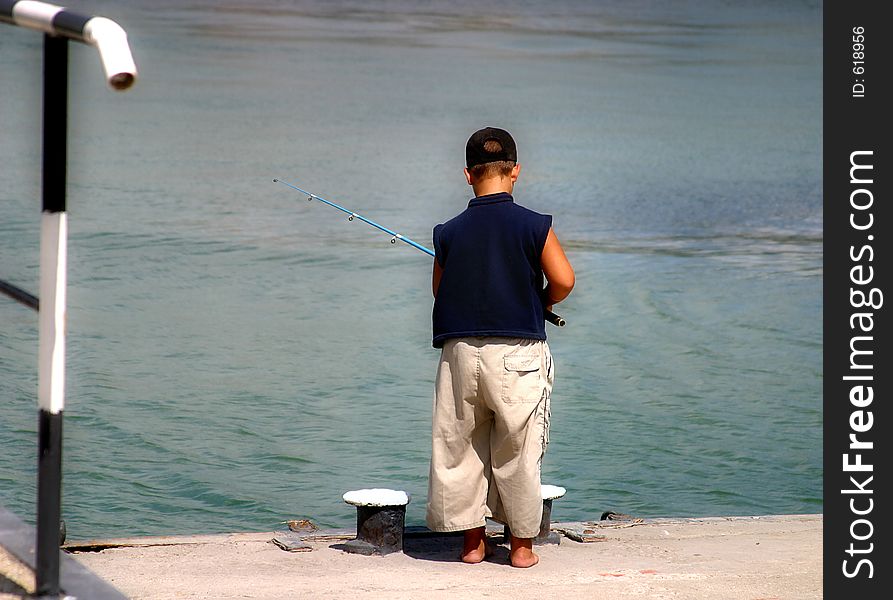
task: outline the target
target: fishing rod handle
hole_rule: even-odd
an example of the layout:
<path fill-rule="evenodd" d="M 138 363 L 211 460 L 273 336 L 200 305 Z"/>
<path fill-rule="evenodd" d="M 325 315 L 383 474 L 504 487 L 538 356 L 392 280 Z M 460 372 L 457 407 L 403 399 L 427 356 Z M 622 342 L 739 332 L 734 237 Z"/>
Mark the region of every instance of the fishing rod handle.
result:
<path fill-rule="evenodd" d="M 556 326 L 561 327 L 565 327 L 566 323 L 565 319 L 554 313 L 548 310 L 544 310 L 545 320 L 551 323 Z"/>

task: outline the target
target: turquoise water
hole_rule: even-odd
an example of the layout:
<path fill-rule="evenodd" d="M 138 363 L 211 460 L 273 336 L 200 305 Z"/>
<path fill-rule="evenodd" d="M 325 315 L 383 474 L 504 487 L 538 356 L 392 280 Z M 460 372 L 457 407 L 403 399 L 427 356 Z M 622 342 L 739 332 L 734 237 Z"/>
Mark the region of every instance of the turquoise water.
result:
<path fill-rule="evenodd" d="M 430 258 L 318 203 L 311 204 L 271 179 L 279 176 L 430 245 L 430 229 L 462 209 L 469 196 L 461 171 L 466 136 L 481 125 L 501 125 L 516 134 L 523 168 L 516 201 L 555 216 L 555 228 L 578 274 L 577 290 L 559 310 L 570 325 L 548 331 L 557 366 L 552 436 L 543 479 L 569 489 L 555 509 L 556 519 L 589 519 L 608 509 L 647 517 L 822 512 L 822 391 L 821 5 L 808 3 L 618 2 L 524 3 L 503 14 L 466 2 L 102 2 L 68 2 L 69 8 L 112 17 L 128 30 L 142 79 L 126 94 L 107 90 L 94 49 L 71 47 L 69 194 L 70 223 L 69 324 L 63 511 L 71 538 L 271 529 L 287 518 L 306 517 L 328 526 L 350 526 L 356 517 L 340 494 L 361 487 L 394 487 L 412 493 L 408 522 L 422 523 L 426 490 L 431 396 L 437 352 L 430 347 Z M 3 25 L 0 52 L 0 278 L 37 292 L 40 186 L 41 35 Z M 0 503 L 33 522 L 36 460 L 37 318 L 34 312 L 0 297 Z"/>

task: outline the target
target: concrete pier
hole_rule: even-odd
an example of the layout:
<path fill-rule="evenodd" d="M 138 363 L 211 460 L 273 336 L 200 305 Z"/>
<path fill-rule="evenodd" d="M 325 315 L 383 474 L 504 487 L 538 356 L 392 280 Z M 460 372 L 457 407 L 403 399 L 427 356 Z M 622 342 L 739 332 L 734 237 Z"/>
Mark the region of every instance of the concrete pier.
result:
<path fill-rule="evenodd" d="M 72 557 L 131 598 L 146 600 L 197 598 L 293 598 L 454 599 L 463 595 L 509 597 L 514 600 L 551 598 L 574 599 L 662 598 L 746 600 L 811 600 L 822 597 L 822 515 L 773 516 L 684 519 L 647 519 L 640 522 L 610 522 L 552 523 L 552 529 L 564 536 L 560 545 L 536 546 L 541 562 L 530 570 L 509 567 L 507 546 L 499 546 L 495 555 L 478 565 L 467 565 L 457 561 L 462 537 L 407 534 L 403 551 L 383 556 L 363 556 L 342 552 L 338 547 L 356 534 L 352 531 L 315 531 L 303 538 L 309 548 L 290 553 L 270 541 L 288 531 L 194 536 L 179 536 L 72 542 L 66 545 Z M 493 540 L 501 540 L 502 528 L 492 528 Z"/>

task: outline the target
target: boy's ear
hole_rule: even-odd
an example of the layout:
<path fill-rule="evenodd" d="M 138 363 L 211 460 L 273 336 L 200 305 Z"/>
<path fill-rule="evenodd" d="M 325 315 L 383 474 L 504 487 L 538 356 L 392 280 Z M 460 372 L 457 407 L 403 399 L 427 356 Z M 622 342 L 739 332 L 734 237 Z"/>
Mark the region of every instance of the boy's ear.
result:
<path fill-rule="evenodd" d="M 472 176 L 470 172 L 467 168 L 463 169 L 468 185 L 473 185 L 472 180 Z"/>
<path fill-rule="evenodd" d="M 517 179 L 520 173 L 521 169 L 521 164 L 516 162 L 513 168 L 512 169 L 510 177 L 512 182 L 514 183 Z"/>

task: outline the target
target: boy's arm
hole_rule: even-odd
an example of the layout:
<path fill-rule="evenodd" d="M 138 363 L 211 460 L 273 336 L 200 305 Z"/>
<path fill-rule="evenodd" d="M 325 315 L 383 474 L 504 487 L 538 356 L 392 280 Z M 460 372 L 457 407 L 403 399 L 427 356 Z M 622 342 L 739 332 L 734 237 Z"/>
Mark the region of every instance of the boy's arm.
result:
<path fill-rule="evenodd" d="M 547 281 L 547 285 L 543 292 L 543 298 L 545 309 L 550 310 L 552 305 L 565 299 L 571 292 L 575 284 L 575 277 L 574 272 L 553 230 L 550 228 L 541 256 L 541 265 Z"/>
<path fill-rule="evenodd" d="M 440 282 L 443 270 L 438 261 L 435 258 L 433 267 L 432 278 L 432 289 L 434 297 L 436 297 Z"/>

